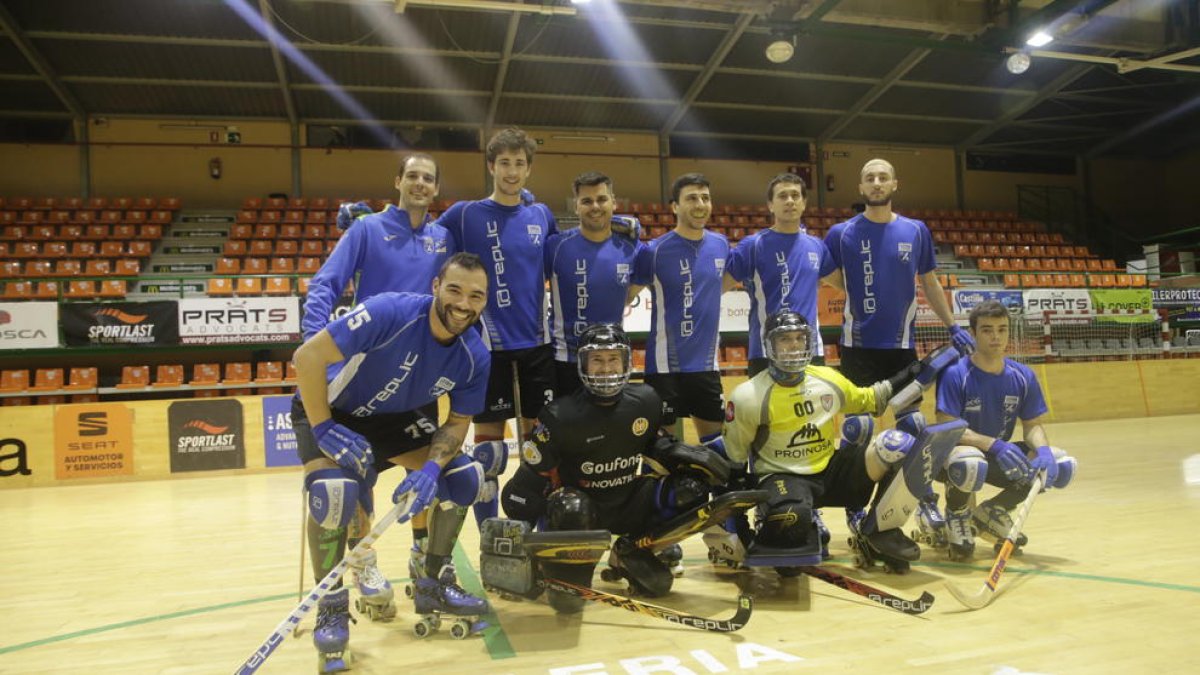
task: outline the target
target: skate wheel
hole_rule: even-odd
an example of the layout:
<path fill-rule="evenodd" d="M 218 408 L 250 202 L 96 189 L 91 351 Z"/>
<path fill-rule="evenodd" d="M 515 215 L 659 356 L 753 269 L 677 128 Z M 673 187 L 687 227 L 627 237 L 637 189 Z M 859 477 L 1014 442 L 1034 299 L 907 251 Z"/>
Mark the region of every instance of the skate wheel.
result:
<path fill-rule="evenodd" d="M 412 584 L 406 584 L 404 587 L 404 593 L 406 598 L 410 599 L 414 598 L 415 594 L 415 590 Z"/>
<path fill-rule="evenodd" d="M 434 615 L 427 620 L 431 623 L 432 627 L 435 631 L 440 629 L 442 625 L 442 620 L 440 616 Z"/>
<path fill-rule="evenodd" d="M 621 580 L 621 574 L 616 568 L 610 567 L 606 567 L 601 571 L 600 576 L 603 581 L 608 582 L 616 582 Z"/>
<path fill-rule="evenodd" d="M 794 578 L 800 576 L 801 574 L 800 570 L 795 567 L 775 567 L 775 570 L 781 578 Z"/>
<path fill-rule="evenodd" d="M 450 633 L 452 638 L 458 640 L 464 639 L 470 635 L 471 622 L 465 620 L 457 620 L 450 626 Z"/>
<path fill-rule="evenodd" d="M 437 629 L 432 620 L 428 619 L 419 620 L 413 627 L 413 633 L 418 638 L 426 638 Z"/>

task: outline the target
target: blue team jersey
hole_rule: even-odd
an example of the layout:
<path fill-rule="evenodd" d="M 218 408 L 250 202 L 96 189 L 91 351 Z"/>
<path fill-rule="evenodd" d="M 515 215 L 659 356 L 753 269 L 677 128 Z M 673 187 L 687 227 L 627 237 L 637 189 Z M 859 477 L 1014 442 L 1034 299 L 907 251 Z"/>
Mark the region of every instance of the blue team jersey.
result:
<path fill-rule="evenodd" d="M 917 308 L 915 276 L 936 270 L 936 254 L 931 235 L 924 223 L 897 215 L 890 224 L 876 223 L 859 214 L 850 220 L 834 225 L 827 234 L 825 241 L 835 263 L 843 272 L 847 296 L 841 345 L 879 349 L 907 349 L 914 347 L 914 327 Z"/>
<path fill-rule="evenodd" d="M 1007 440 L 1011 440 L 1016 420 L 1030 420 L 1047 413 L 1048 409 L 1039 383 L 1033 371 L 1025 365 L 1008 359 L 1004 360 L 1003 372 L 997 374 L 986 372 L 977 367 L 970 358 L 962 358 L 939 374 L 937 389 L 937 410 L 966 421 L 970 429 L 981 434 Z"/>
<path fill-rule="evenodd" d="M 543 267 L 544 249 L 549 236 L 557 232 L 556 222 L 548 207 L 540 203 L 508 207 L 488 200 L 457 202 L 439 218 L 438 222 L 447 229 L 458 250 L 476 254 L 482 259 L 488 275 L 489 299 L 481 319 L 485 344 L 493 351 L 521 349 L 547 344 L 548 340 L 545 276 Z"/>
<path fill-rule="evenodd" d="M 720 302 L 723 275 L 730 248 L 727 239 L 722 235 L 705 231 L 701 240 L 691 241 L 671 231 L 649 243 L 637 256 L 633 282 L 651 288 L 653 309 L 646 358 L 646 373 L 710 372 L 718 370 Z"/>
<path fill-rule="evenodd" d="M 820 279 L 834 272 L 837 268 L 824 242 L 804 232 L 788 234 L 766 229 L 755 233 L 743 239 L 730 255 L 727 270 L 731 277 L 745 285 L 750 297 L 749 334 L 749 358 L 763 358 L 764 354 L 761 331 L 769 315 L 786 308 L 803 315 L 814 329 L 816 336 L 816 355 L 824 355 L 817 310 Z"/>
<path fill-rule="evenodd" d="M 358 273 L 355 298 L 356 303 L 383 292 L 431 293 L 432 281 L 444 262 L 456 250 L 444 227 L 427 220 L 416 228 L 412 227 L 407 211 L 389 204 L 384 211 L 361 217 L 344 233 L 334 250 L 311 280 L 304 307 L 303 330 L 305 339 L 312 337 L 328 324 L 330 314 L 350 280 Z"/>
<path fill-rule="evenodd" d="M 345 358 L 331 369 L 329 384 L 329 403 L 332 408 L 361 417 L 377 414 L 408 412 L 437 400 L 441 395 L 449 393 L 451 411 L 471 416 L 483 411 L 490 364 L 490 355 L 476 330 L 467 330 L 448 345 L 442 345 L 433 336 L 429 325 L 433 296 L 402 293 L 382 293 L 361 303 L 346 315 L 330 323 L 326 329 Z"/>
<path fill-rule="evenodd" d="M 551 236 L 545 249 L 545 272 L 550 281 L 551 307 L 550 325 L 556 361 L 575 362 L 578 336 L 590 324 L 601 322 L 622 325 L 627 293 L 637 253 L 645 246 L 624 236 L 614 235 L 602 242 L 591 242 L 577 229 Z"/>

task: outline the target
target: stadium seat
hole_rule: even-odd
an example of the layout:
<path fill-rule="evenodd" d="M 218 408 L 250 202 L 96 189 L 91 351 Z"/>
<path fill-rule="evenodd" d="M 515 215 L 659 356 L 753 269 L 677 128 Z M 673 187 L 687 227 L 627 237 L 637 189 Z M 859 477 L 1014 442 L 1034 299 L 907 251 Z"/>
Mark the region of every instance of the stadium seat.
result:
<path fill-rule="evenodd" d="M 155 380 L 153 384 L 154 387 L 178 387 L 183 385 L 184 375 L 184 366 L 177 364 L 163 364 L 157 366 L 156 371 Z"/>
<path fill-rule="evenodd" d="M 266 283 L 263 290 L 264 294 L 270 296 L 286 296 L 291 295 L 292 290 L 291 279 L 286 277 L 270 277 L 265 280 Z"/>
<path fill-rule="evenodd" d="M 275 257 L 270 259 L 269 274 L 291 274 L 295 272 L 295 262 L 293 258 L 283 257 Z"/>
<path fill-rule="evenodd" d="M 231 279 L 227 278 L 211 278 L 207 280 L 206 289 L 206 294 L 211 297 L 218 297 L 231 296 L 233 293 L 233 284 Z"/>
<path fill-rule="evenodd" d="M 237 258 L 232 258 L 224 257 L 217 260 L 215 267 L 214 273 L 220 275 L 235 275 L 241 272 L 241 261 Z"/>
<path fill-rule="evenodd" d="M 138 260 L 134 259 L 118 259 L 113 270 L 113 274 L 117 276 L 128 277 L 135 277 L 139 275 L 141 270 L 141 266 Z"/>
<path fill-rule="evenodd" d="M 93 259 L 87 261 L 85 272 L 86 276 L 109 276 L 112 272 L 112 265 L 109 259 Z"/>
<path fill-rule="evenodd" d="M 262 294 L 262 279 L 255 277 L 241 277 L 236 280 L 234 290 L 236 295 L 241 296 L 254 296 Z"/>
<path fill-rule="evenodd" d="M 57 281 L 38 281 L 31 297 L 38 300 L 58 300 L 60 288 Z"/>
<path fill-rule="evenodd" d="M 274 361 L 262 361 L 256 364 L 255 370 L 256 372 L 254 380 L 256 383 L 273 382 L 283 382 L 284 368 L 282 362 Z"/>
<path fill-rule="evenodd" d="M 122 369 L 121 380 L 115 387 L 119 389 L 130 389 L 145 388 L 150 386 L 150 371 L 149 366 L 143 365 L 137 366 L 124 366 Z"/>
<path fill-rule="evenodd" d="M 96 389 L 98 381 L 98 369 L 95 367 L 71 367 L 69 374 L 69 382 L 62 388 L 69 390 L 79 390 Z"/>
<path fill-rule="evenodd" d="M 252 374 L 251 365 L 245 362 L 231 362 L 225 364 L 223 384 L 246 384 L 250 382 Z"/>
<path fill-rule="evenodd" d="M 284 382 L 295 382 L 297 376 L 294 363 L 290 360 L 285 363 L 285 367 Z"/>
<path fill-rule="evenodd" d="M 126 297 L 128 291 L 127 282 L 122 279 L 106 279 L 99 282 L 99 298 L 108 300 L 121 299 Z"/>
<path fill-rule="evenodd" d="M 29 370 L 5 370 L 0 373 L 0 392 L 15 392 L 27 390 L 29 386 Z"/>
<path fill-rule="evenodd" d="M 71 280 L 68 284 L 64 297 L 71 299 L 89 299 L 97 297 L 98 293 L 95 281 L 89 280 Z"/>
<path fill-rule="evenodd" d="M 193 386 L 215 385 L 220 383 L 220 370 L 218 365 L 213 363 L 198 363 L 193 366 L 192 378 L 190 384 Z"/>

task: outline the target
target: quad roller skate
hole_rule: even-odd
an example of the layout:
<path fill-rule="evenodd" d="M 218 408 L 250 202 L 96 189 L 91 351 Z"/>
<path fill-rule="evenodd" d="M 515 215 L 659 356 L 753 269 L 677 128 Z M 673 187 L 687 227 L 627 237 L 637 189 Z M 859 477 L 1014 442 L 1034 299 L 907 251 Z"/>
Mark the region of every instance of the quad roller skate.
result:
<path fill-rule="evenodd" d="M 747 569 L 745 565 L 745 547 L 737 534 L 718 526 L 703 533 L 702 538 L 708 550 L 707 557 L 717 570 L 729 570 L 734 571 Z"/>
<path fill-rule="evenodd" d="M 351 565 L 353 572 L 353 581 L 359 592 L 359 596 L 355 601 L 355 608 L 358 613 L 367 617 L 374 621 L 387 621 L 395 617 L 396 611 L 393 588 L 377 567 L 377 555 L 374 549 L 370 549 L 357 562 Z"/>
<path fill-rule="evenodd" d="M 419 638 L 428 637 L 440 629 L 444 618 L 450 621 L 450 634 L 452 638 L 460 640 L 483 630 L 489 625 L 479 618 L 489 610 L 487 601 L 470 594 L 459 586 L 452 566 L 446 564 L 437 579 L 425 576 L 414 576 L 413 581 L 404 588 L 406 595 L 414 600 L 415 609 L 420 618 L 413 628 L 413 633 Z"/>
<path fill-rule="evenodd" d="M 971 512 L 971 521 L 979 536 L 994 543 L 994 552 L 999 552 L 1013 525 L 1013 521 L 1008 509 L 990 499 L 982 502 Z M 1013 555 L 1019 555 L 1028 539 L 1024 533 L 1020 533 L 1014 540 Z"/>
<path fill-rule="evenodd" d="M 971 511 L 969 507 L 965 507 L 959 510 L 948 510 L 946 516 L 946 528 L 948 536 L 948 553 L 951 560 L 956 561 L 971 560 L 974 556 L 975 540 L 975 534 L 971 521 Z"/>
<path fill-rule="evenodd" d="M 349 588 L 342 587 L 321 598 L 318 604 L 318 613 L 312 639 L 318 651 L 318 673 L 335 673 L 349 670 L 351 661 L 351 653 L 348 646 L 349 638 L 349 623 L 354 620 L 349 614 Z"/>
<path fill-rule="evenodd" d="M 921 500 L 918 504 L 916 514 L 917 529 L 911 531 L 911 538 L 920 544 L 924 544 L 936 549 L 946 549 L 949 544 L 949 537 L 946 520 L 939 509 L 936 495 L 931 495 Z"/>
<path fill-rule="evenodd" d="M 829 544 L 831 540 L 831 535 L 830 531 L 824 523 L 822 517 L 822 511 L 815 509 L 812 512 L 814 526 L 818 532 L 821 544 L 821 549 L 820 553 L 822 560 L 828 560 L 831 556 L 829 549 Z"/>
<path fill-rule="evenodd" d="M 868 569 L 878 563 L 882 564 L 887 572 L 898 574 L 906 574 L 910 569 L 910 562 L 919 559 L 920 550 L 916 543 L 904 535 L 898 527 L 880 531 L 866 532 L 864 525 L 867 519 L 865 511 L 847 510 L 847 520 L 851 535 L 848 539 L 848 544 L 854 555 L 855 566 Z"/>

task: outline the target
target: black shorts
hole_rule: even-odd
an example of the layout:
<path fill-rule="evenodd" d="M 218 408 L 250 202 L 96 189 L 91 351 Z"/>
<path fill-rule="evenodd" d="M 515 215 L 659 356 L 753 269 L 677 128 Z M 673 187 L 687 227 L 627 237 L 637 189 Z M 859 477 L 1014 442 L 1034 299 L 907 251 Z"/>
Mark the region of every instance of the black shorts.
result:
<path fill-rule="evenodd" d="M 555 376 L 555 398 L 561 398 L 573 393 L 582 388 L 582 382 L 579 376 L 578 371 L 577 363 L 569 362 L 556 361 L 554 362 Z"/>
<path fill-rule="evenodd" d="M 765 370 L 769 367 L 769 359 L 765 357 L 749 358 L 747 370 L 747 377 L 752 377 Z M 810 365 L 825 366 L 825 356 L 815 355 L 811 357 Z"/>
<path fill-rule="evenodd" d="M 375 469 L 380 472 L 395 465 L 388 461 L 394 457 L 428 446 L 434 433 L 438 427 L 438 405 L 434 402 L 410 412 L 375 415 L 364 417 L 357 417 L 336 409 L 332 411 L 334 421 L 364 436 L 370 444 L 375 458 Z M 297 441 L 297 451 L 302 464 L 326 456 L 318 446 L 300 399 L 293 396 L 291 412 L 292 425 Z"/>
<path fill-rule="evenodd" d="M 767 502 L 778 501 L 782 496 L 778 482 L 782 481 L 784 490 L 797 481 L 806 483 L 813 496 L 814 508 L 838 506 L 856 509 L 864 508 L 869 502 L 875 487 L 867 472 L 864 452 L 858 449 L 836 450 L 825 470 L 818 474 L 809 475 L 776 473 L 764 475 L 758 479 L 758 488 L 772 492 L 772 498 Z"/>
<path fill-rule="evenodd" d="M 724 418 L 723 390 L 719 372 L 664 373 L 645 374 L 645 383 L 651 386 L 668 405 L 677 420 L 689 416 L 712 422 L 722 422 Z"/>
<path fill-rule="evenodd" d="M 838 369 L 846 378 L 859 387 L 864 387 L 889 378 L 918 360 L 915 349 L 877 349 L 841 346 L 841 361 Z"/>
<path fill-rule="evenodd" d="M 521 403 L 521 417 L 528 419 L 536 418 L 542 408 L 554 398 L 555 377 L 553 351 L 549 344 L 526 349 L 491 352 L 491 364 L 484 411 L 473 418 L 475 423 L 502 422 L 513 417 L 513 363 L 517 365 Z"/>

